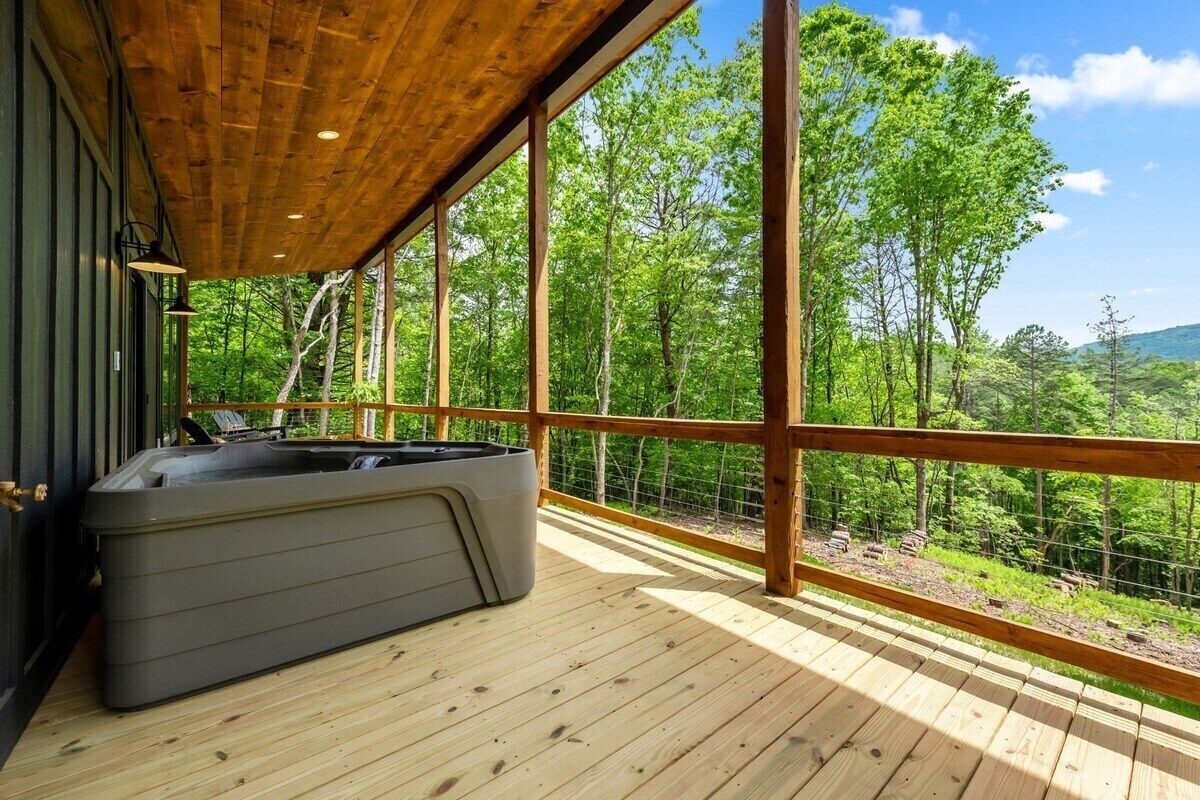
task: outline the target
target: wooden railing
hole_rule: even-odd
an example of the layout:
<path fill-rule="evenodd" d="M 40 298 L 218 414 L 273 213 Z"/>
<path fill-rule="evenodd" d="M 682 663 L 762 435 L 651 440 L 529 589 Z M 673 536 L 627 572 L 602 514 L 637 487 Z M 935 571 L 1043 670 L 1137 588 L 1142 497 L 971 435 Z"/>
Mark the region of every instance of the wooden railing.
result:
<path fill-rule="evenodd" d="M 382 383 L 384 402 L 353 405 L 356 433 L 361 437 L 365 409 L 384 413 L 383 437 L 392 437 L 396 413 L 431 415 L 434 438 L 446 438 L 450 419 L 473 419 L 528 425 L 544 499 L 764 569 L 767 589 L 792 595 L 804 580 L 929 620 L 1093 670 L 1195 702 L 1200 702 L 1200 674 L 1012 622 L 802 562 L 803 540 L 795 520 L 801 515 L 800 456 L 805 449 L 915 459 L 926 459 L 1200 482 L 1200 443 L 946 431 L 861 428 L 800 424 L 800 342 L 804 334 L 799 316 L 799 204 L 797 0 L 764 0 L 762 27 L 763 80 L 762 201 L 762 382 L 764 423 L 633 418 L 550 412 L 549 403 L 546 162 L 547 86 L 534 86 L 525 106 L 529 146 L 529 410 L 455 408 L 450 402 L 450 275 L 447 195 L 439 189 L 430 197 L 434 238 L 434 405 L 395 404 L 394 313 L 394 253 L 422 227 L 404 223 L 380 242 L 384 347 Z M 576 498 L 549 488 L 547 431 L 554 428 L 752 445 L 763 448 L 764 550 L 756 550 Z M 373 258 L 358 263 L 354 294 L 355 382 L 363 379 L 363 269 Z M 344 404 L 242 404 L 240 408 L 325 408 Z M 186 357 L 181 362 L 181 386 L 188 386 Z M 187 407 L 194 412 L 218 407 L 205 404 Z"/>
<path fill-rule="evenodd" d="M 1196 482 L 1200 480 L 1200 442 L 874 428 L 798 424 L 789 426 L 793 447 L 853 454 L 938 460 Z M 1014 622 L 802 561 L 794 562 L 795 578 L 975 635 L 1032 652 L 1200 704 L 1200 673 L 1146 659 L 1123 651 Z M 763 446 L 765 433 L 764 423 L 728 421 L 622 417 L 552 412 L 535 415 L 542 427 L 629 435 Z M 764 551 L 581 499 L 552 489 L 543 481 L 542 499 L 758 568 L 766 566 Z M 390 415 L 405 413 L 528 425 L 532 417 L 528 410 L 470 408 L 389 403 L 341 403 L 301 402 L 284 404 L 266 403 L 190 404 L 188 413 L 222 409 L 253 410 L 332 409 L 373 410 Z"/>

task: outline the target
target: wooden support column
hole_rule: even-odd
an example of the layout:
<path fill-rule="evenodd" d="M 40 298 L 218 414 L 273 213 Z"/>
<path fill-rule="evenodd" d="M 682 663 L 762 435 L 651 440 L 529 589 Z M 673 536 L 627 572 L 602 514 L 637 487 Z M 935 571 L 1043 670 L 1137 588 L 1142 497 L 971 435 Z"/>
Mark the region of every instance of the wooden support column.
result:
<path fill-rule="evenodd" d="M 189 372 L 188 349 L 189 345 L 189 316 L 185 315 L 172 317 L 178 321 L 178 359 L 179 371 L 178 394 L 178 413 L 182 416 L 188 415 L 189 392 L 188 390 Z M 188 292 L 188 283 L 185 275 L 180 275 L 177 284 L 179 297 L 186 299 Z M 180 447 L 188 444 L 187 436 L 182 427 L 177 422 L 177 440 Z"/>
<path fill-rule="evenodd" d="M 383 311 L 383 385 L 384 402 L 390 405 L 396 402 L 395 391 L 395 245 L 390 241 L 385 244 L 381 276 L 384 294 Z M 390 409 L 384 412 L 384 425 L 383 440 L 390 441 L 395 439 L 395 412 Z"/>
<path fill-rule="evenodd" d="M 450 316 L 449 283 L 448 222 L 448 205 L 439 192 L 434 199 L 435 276 L 435 295 L 436 393 L 435 406 L 439 409 L 435 415 L 434 438 L 443 441 L 449 437 L 449 418 L 444 411 L 450 404 Z"/>
<path fill-rule="evenodd" d="M 362 269 L 356 269 L 353 279 L 354 304 L 353 359 L 353 383 L 357 385 L 363 381 L 364 374 L 363 355 L 363 331 L 364 315 L 363 311 L 364 289 L 364 282 Z M 356 405 L 354 412 L 353 433 L 356 438 L 361 438 L 365 436 L 364 423 L 364 415 L 362 409 Z"/>
<path fill-rule="evenodd" d="M 768 591 L 791 597 L 801 589 L 793 564 L 802 557 L 802 507 L 800 450 L 793 447 L 788 425 L 801 421 L 800 368 L 801 323 L 799 310 L 798 265 L 799 214 L 798 135 L 798 0 L 764 0 L 763 31 L 763 281 L 763 325 L 764 467 L 765 581 Z"/>
<path fill-rule="evenodd" d="M 547 168 L 547 109 L 535 92 L 528 97 L 528 254 L 529 258 L 528 305 L 528 374 L 529 444 L 534 452 L 540 488 L 549 489 L 549 430 L 538 416 L 549 411 L 548 251 Z"/>

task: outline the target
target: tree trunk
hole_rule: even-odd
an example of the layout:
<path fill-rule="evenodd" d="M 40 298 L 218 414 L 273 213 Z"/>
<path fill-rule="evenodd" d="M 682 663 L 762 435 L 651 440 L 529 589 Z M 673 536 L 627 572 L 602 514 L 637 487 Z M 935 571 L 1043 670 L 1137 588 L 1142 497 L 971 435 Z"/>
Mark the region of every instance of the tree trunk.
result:
<path fill-rule="evenodd" d="M 241 356 L 239 370 L 239 375 L 237 399 L 245 402 L 245 382 L 247 362 L 248 340 L 248 333 L 252 294 L 251 283 L 246 281 L 247 289 L 245 302 L 244 300 L 241 328 Z"/>
<path fill-rule="evenodd" d="M 610 212 L 605 228 L 603 270 L 601 278 L 603 298 L 601 348 L 597 391 L 598 397 L 597 414 L 608 415 L 611 403 L 612 370 L 611 359 L 614 336 L 614 306 L 612 275 L 614 212 Z M 599 432 L 596 438 L 595 469 L 595 501 L 602 505 L 606 502 L 607 432 Z"/>
<path fill-rule="evenodd" d="M 427 350 L 425 366 L 423 390 L 423 405 L 429 407 L 431 398 L 433 378 L 433 368 L 435 352 L 436 334 L 436 307 L 431 305 L 429 332 L 427 339 Z M 422 415 L 421 432 L 422 439 L 428 438 L 428 432 L 429 414 Z"/>
<path fill-rule="evenodd" d="M 668 491 L 668 479 L 670 467 L 670 439 L 663 439 L 663 464 L 660 479 L 658 505 L 658 509 L 660 513 L 664 510 Z"/>
<path fill-rule="evenodd" d="M 631 499 L 631 508 L 632 512 L 636 513 L 638 508 L 640 485 L 640 480 L 644 465 L 643 460 L 644 448 L 646 437 L 639 437 L 638 445 L 636 453 L 636 460 L 635 469 L 632 482 Z"/>
<path fill-rule="evenodd" d="M 304 315 L 298 323 L 294 318 L 291 280 L 287 278 L 282 279 L 282 294 L 285 330 L 291 327 L 292 333 L 290 349 L 291 353 L 289 368 L 284 382 L 277 395 L 276 402 L 280 404 L 287 402 L 289 395 L 299 380 L 303 356 L 324 337 L 319 336 L 306 347 L 302 344 L 311 329 L 314 316 L 326 293 L 344 283 L 353 271 L 347 270 L 339 278 L 332 272 L 306 305 Z M 284 411 L 276 408 L 272 418 L 272 425 L 281 425 Z"/>
<path fill-rule="evenodd" d="M 341 297 L 339 292 L 335 291 L 330 294 L 329 331 L 325 355 L 325 360 L 321 396 L 323 402 L 329 402 L 331 398 L 331 393 L 339 336 L 339 317 Z M 318 429 L 320 436 L 324 437 L 328 435 L 329 409 L 324 407 L 320 412 Z"/>
<path fill-rule="evenodd" d="M 374 385 L 378 384 L 381 366 L 383 330 L 384 326 L 383 311 L 385 292 L 382 284 L 386 270 L 381 265 L 375 269 L 376 279 L 376 286 L 373 306 L 371 335 L 368 351 L 368 363 L 365 379 L 367 383 Z M 377 411 L 368 409 L 363 412 L 363 430 L 374 435 Z"/>
<path fill-rule="evenodd" d="M 1112 545 L 1112 526 L 1113 522 L 1112 511 L 1112 476 L 1104 476 L 1102 502 L 1103 508 L 1101 562 L 1101 571 L 1098 584 L 1100 589 L 1108 589 L 1111 569 Z"/>

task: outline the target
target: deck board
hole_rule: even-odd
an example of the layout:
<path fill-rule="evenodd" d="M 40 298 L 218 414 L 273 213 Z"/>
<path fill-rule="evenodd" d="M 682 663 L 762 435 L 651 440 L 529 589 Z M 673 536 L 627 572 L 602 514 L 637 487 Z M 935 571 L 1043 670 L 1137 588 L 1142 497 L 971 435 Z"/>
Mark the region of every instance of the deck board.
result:
<path fill-rule="evenodd" d="M 97 800 L 165 798 L 528 798 L 913 798 L 1200 798 L 1200 724 L 1078 683 L 866 609 L 808 593 L 793 601 L 767 596 L 754 575 L 569 512 L 545 511 L 539 531 L 538 583 L 530 596 L 516 603 L 462 614 L 144 711 L 119 713 L 101 707 L 96 679 L 100 624 L 90 626 L 0 775 L 0 797 L 15 800 L 88 797 Z"/>

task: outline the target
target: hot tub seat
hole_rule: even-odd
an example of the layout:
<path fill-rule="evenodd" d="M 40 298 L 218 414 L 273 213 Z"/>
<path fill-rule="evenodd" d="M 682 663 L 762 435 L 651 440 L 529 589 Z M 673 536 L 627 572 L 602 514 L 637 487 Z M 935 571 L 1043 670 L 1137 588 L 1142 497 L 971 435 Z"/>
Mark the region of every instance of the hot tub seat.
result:
<path fill-rule="evenodd" d="M 533 588 L 538 485 L 531 451 L 485 443 L 265 441 L 261 442 L 147 450 L 88 490 L 84 526 L 100 537 L 105 703 L 118 709 L 147 705 L 467 609 L 515 600 Z"/>

